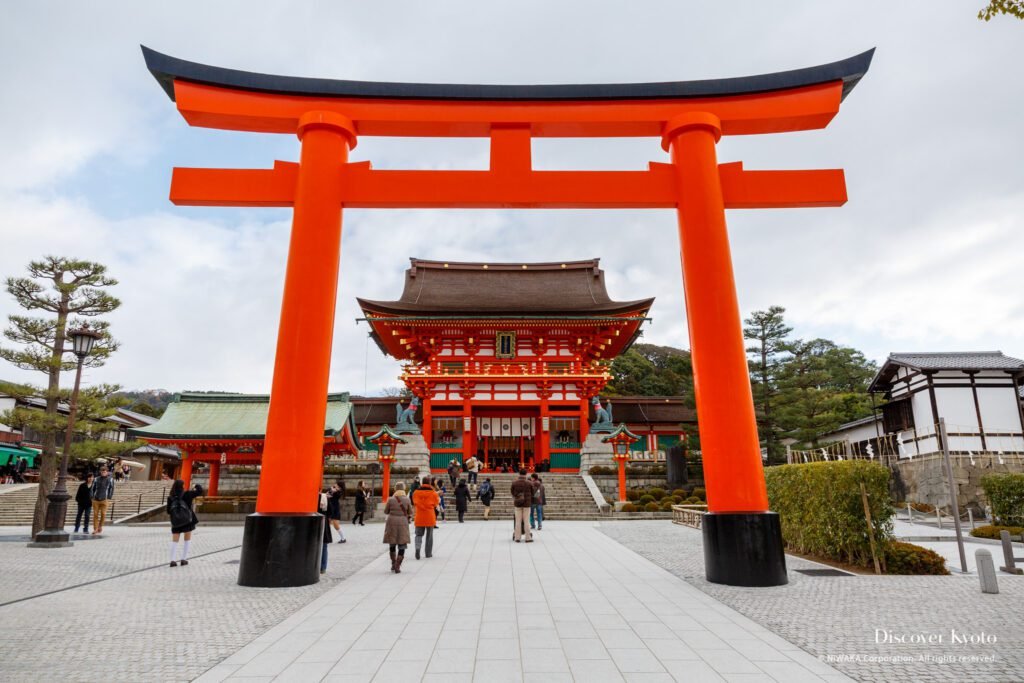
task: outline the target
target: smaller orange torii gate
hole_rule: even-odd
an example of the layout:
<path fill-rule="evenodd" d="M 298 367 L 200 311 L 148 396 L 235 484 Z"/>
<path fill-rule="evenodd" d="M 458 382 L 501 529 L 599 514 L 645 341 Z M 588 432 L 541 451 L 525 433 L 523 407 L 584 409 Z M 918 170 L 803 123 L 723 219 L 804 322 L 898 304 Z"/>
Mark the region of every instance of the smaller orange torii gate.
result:
<path fill-rule="evenodd" d="M 251 132 L 296 134 L 301 141 L 300 163 L 277 162 L 267 170 L 175 168 L 170 199 L 178 205 L 294 207 L 257 513 L 246 520 L 239 584 L 259 586 L 301 585 L 317 581 L 321 520 L 314 510 L 321 465 L 320 452 L 340 259 L 342 208 L 673 208 L 678 212 L 682 264 L 709 509 L 703 528 L 708 580 L 735 585 L 777 585 L 787 582 L 779 519 L 768 508 L 725 218 L 726 208 L 840 206 L 847 198 L 842 170 L 748 171 L 740 163 L 718 164 L 715 147 L 722 136 L 776 133 L 824 128 L 838 112 L 842 101 L 869 68 L 873 50 L 835 63 L 798 70 L 731 79 L 635 84 L 502 86 L 389 83 L 286 77 L 231 70 L 176 59 L 142 47 L 147 66 L 190 125 Z M 369 162 L 348 163 L 348 154 L 362 136 L 490 138 L 490 168 L 482 171 L 375 170 Z M 530 140 L 543 137 L 648 137 L 658 139 L 671 160 L 640 171 L 533 171 Z"/>

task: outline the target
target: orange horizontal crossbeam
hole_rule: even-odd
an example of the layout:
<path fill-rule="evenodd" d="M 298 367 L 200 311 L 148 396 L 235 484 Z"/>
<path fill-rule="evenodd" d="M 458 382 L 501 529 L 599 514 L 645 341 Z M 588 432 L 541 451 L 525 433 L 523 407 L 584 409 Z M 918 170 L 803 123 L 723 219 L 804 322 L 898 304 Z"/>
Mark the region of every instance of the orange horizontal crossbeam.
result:
<path fill-rule="evenodd" d="M 343 164 L 340 176 L 343 207 L 354 208 L 675 208 L 679 202 L 671 164 L 652 163 L 648 171 L 467 171 L 373 170 L 368 162 Z M 273 170 L 249 170 L 176 168 L 172 177 L 171 199 L 176 205 L 204 206 L 292 206 L 298 173 L 298 164 L 276 161 Z M 847 200 L 843 170 L 745 171 L 739 162 L 719 165 L 726 208 L 774 208 L 840 206 Z"/>
<path fill-rule="evenodd" d="M 177 80 L 173 81 L 177 108 L 191 126 L 254 132 L 295 134 L 302 114 L 311 111 L 335 112 L 351 119 L 359 136 L 446 137 L 489 137 L 495 124 L 528 124 L 532 137 L 660 137 L 667 121 L 690 112 L 711 112 L 721 120 L 722 135 L 773 133 L 824 128 L 839 111 L 844 84 L 841 80 L 791 89 L 723 97 L 641 100 L 535 101 L 466 101 L 344 98 L 289 95 L 249 91 Z"/>

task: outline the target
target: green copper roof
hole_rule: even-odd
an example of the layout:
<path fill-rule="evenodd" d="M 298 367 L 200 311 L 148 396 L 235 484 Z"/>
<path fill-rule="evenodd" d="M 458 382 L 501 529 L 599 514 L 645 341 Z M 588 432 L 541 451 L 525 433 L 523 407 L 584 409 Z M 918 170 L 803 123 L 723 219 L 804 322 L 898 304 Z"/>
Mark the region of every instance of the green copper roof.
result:
<path fill-rule="evenodd" d="M 261 395 L 200 393 L 185 393 L 176 395 L 161 418 L 151 425 L 129 430 L 131 436 L 143 438 L 176 439 L 261 439 L 265 437 L 267 419 L 269 407 L 269 396 Z M 358 443 L 348 392 L 328 395 L 324 431 L 325 437 L 334 437 L 342 432 L 346 424 L 350 422 L 350 433 Z"/>

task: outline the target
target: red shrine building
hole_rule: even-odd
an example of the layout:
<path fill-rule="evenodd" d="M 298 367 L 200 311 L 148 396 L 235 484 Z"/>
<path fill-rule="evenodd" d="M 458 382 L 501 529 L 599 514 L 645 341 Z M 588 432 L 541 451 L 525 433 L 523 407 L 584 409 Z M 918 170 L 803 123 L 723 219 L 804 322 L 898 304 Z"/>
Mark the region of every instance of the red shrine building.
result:
<path fill-rule="evenodd" d="M 475 454 L 489 470 L 505 467 L 549 468 L 556 472 L 578 472 L 593 412 L 592 404 L 610 379 L 609 363 L 637 340 L 654 300 L 612 301 L 598 260 L 544 263 L 462 263 L 413 259 L 405 275 L 404 291 L 396 301 L 358 300 L 374 339 L 384 353 L 404 362 L 401 378 L 421 406 L 417 418 L 429 449 L 431 470 L 444 470 L 452 459 L 462 461 Z M 692 421 L 694 415 L 673 398 L 652 399 L 665 414 L 663 403 L 671 403 L 672 417 L 656 432 L 652 424 L 636 450 L 658 449 L 658 436 L 680 441 L 684 421 Z M 630 414 L 637 413 L 637 399 L 622 399 Z M 613 422 L 622 421 L 612 406 Z M 360 425 L 360 433 L 377 425 Z"/>

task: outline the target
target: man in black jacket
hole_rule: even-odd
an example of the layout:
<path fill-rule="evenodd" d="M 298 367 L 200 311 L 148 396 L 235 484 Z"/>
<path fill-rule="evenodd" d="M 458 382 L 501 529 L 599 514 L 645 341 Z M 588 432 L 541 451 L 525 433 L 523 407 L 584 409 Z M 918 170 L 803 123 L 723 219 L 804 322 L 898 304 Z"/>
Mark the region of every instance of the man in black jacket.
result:
<path fill-rule="evenodd" d="M 90 472 L 84 481 L 80 483 L 76 493 L 75 499 L 77 504 L 77 512 L 75 521 L 74 532 L 79 532 L 80 526 L 84 523 L 84 534 L 89 534 L 89 520 L 91 513 L 92 504 L 91 497 L 91 489 L 94 477 Z"/>

